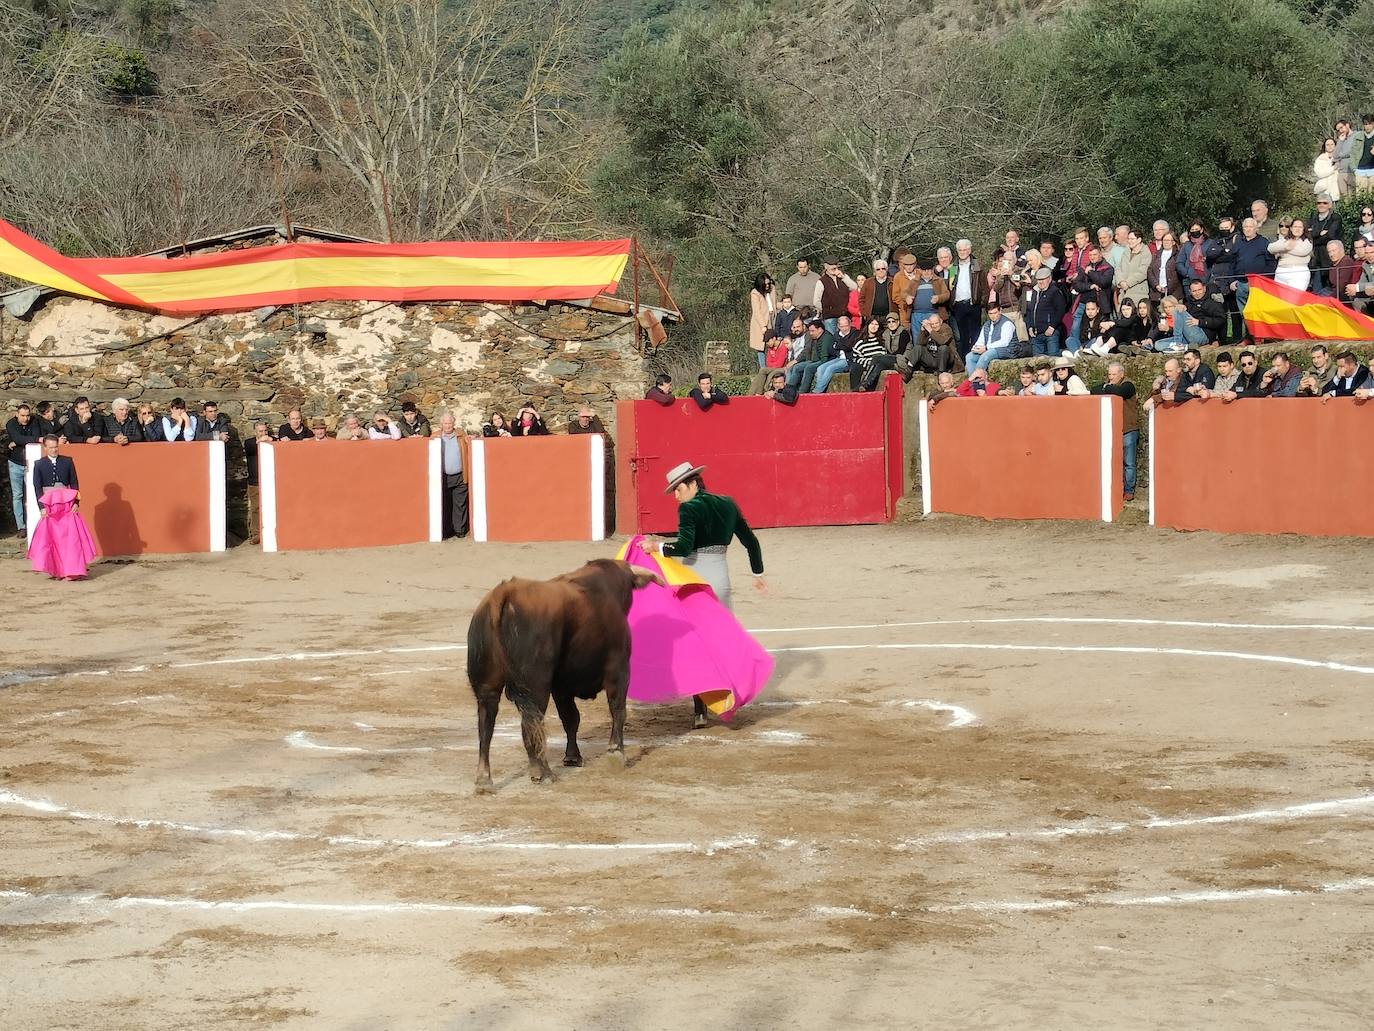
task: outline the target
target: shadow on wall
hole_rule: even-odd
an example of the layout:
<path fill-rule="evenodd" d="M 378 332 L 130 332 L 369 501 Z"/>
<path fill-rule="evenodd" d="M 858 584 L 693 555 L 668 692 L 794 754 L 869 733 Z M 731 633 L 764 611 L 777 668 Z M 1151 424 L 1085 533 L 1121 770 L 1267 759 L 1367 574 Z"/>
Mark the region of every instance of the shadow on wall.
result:
<path fill-rule="evenodd" d="M 107 483 L 104 488 L 104 500 L 96 505 L 93 512 L 94 532 L 100 556 L 126 556 L 143 554 L 147 543 L 142 540 L 133 507 L 123 497 L 122 487 L 115 483 Z"/>

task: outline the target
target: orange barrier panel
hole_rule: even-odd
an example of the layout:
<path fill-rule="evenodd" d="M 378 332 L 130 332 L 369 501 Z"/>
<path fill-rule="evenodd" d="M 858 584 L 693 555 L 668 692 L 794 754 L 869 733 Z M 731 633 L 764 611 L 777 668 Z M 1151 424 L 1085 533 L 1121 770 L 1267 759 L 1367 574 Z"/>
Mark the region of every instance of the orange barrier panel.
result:
<path fill-rule="evenodd" d="M 924 510 L 1001 519 L 1099 519 L 1111 522 L 1124 506 L 1122 487 L 1122 403 L 1118 397 L 1075 396 L 1071 397 L 948 398 L 932 408 L 924 401 L 919 410 Z"/>
<path fill-rule="evenodd" d="M 58 452 L 74 460 L 81 496 L 80 510 L 94 538 L 99 556 L 108 557 L 224 551 L 226 546 L 226 506 L 225 447 L 222 442 L 201 442 L 63 445 Z M 42 453 L 40 445 L 27 446 L 27 527 L 30 540 L 39 517 L 32 487 L 32 468 Z"/>
<path fill-rule="evenodd" d="M 441 465 L 438 439 L 409 438 L 400 440 L 277 442 L 260 446 L 259 459 L 263 551 L 373 547 L 441 540 Z"/>
<path fill-rule="evenodd" d="M 1374 536 L 1374 459 L 1364 445 L 1374 424 L 1374 404 L 1352 398 L 1333 398 L 1326 403 L 1314 398 L 1253 398 L 1224 403 L 1216 399 L 1159 407 L 1150 412 L 1149 441 L 1151 524 L 1186 530 L 1202 529 L 1233 533 L 1291 533 L 1320 536 Z"/>
<path fill-rule="evenodd" d="M 604 540 L 605 536 L 605 440 L 599 433 L 521 438 L 487 438 L 471 442 L 471 521 L 474 540 L 516 542 Z"/>

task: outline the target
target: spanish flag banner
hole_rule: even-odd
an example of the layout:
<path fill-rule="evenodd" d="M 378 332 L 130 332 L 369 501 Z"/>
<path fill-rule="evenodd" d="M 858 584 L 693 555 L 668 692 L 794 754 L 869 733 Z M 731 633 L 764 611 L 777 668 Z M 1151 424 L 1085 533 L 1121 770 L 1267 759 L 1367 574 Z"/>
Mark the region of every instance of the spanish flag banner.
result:
<path fill-rule="evenodd" d="M 630 240 L 575 242 L 446 242 L 403 244 L 333 243 L 292 243 L 175 258 L 157 257 L 74 259 L 58 253 L 0 220 L 0 273 L 78 296 L 171 314 L 196 314 L 327 300 L 394 301 L 479 301 L 496 302 L 579 300 L 614 290 L 628 261 Z"/>
<path fill-rule="evenodd" d="M 1252 336 L 1258 339 L 1297 339 L 1366 341 L 1374 340 L 1374 320 L 1343 305 L 1334 298 L 1315 295 L 1277 282 L 1269 277 L 1248 275 L 1250 290 L 1243 314 Z"/>

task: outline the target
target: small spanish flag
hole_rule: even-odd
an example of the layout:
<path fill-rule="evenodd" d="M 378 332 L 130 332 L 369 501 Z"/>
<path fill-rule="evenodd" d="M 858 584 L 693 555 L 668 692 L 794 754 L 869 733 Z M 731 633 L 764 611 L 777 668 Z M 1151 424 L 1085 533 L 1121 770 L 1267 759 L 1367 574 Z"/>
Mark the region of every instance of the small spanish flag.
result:
<path fill-rule="evenodd" d="M 173 314 L 195 314 L 326 300 L 393 301 L 478 301 L 495 302 L 579 300 L 614 290 L 628 261 L 630 240 L 554 242 L 439 242 L 408 244 L 342 243 L 293 243 L 173 258 L 149 257 L 77 259 L 65 257 L 0 219 L 0 273 L 68 293 L 120 305 Z"/>
<path fill-rule="evenodd" d="M 1329 340 L 1374 341 L 1374 320 L 1347 307 L 1332 297 L 1320 296 L 1281 284 L 1268 277 L 1248 275 L 1250 290 L 1243 314 L 1252 336 L 1258 339 Z"/>

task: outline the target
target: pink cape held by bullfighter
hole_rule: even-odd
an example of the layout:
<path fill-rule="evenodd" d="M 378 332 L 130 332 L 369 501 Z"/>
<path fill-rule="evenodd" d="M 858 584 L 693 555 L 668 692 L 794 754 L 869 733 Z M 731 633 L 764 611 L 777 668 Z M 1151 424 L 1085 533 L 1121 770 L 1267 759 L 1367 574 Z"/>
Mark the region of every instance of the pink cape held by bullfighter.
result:
<path fill-rule="evenodd" d="M 81 515 L 75 506 L 78 495 L 76 491 L 68 488 L 49 489 L 43 496 L 43 513 L 34 530 L 28 551 L 28 556 L 33 570 L 57 579 L 73 579 L 86 577 L 88 566 L 96 553 L 94 543 Z"/>
<path fill-rule="evenodd" d="M 652 554 L 642 547 L 643 537 L 635 535 L 616 556 L 634 566 L 657 572 L 667 586 L 652 584 L 635 591 L 628 619 L 631 635 L 629 698 L 642 703 L 669 703 L 702 695 L 709 712 L 728 722 L 737 710 L 755 698 L 773 672 L 774 660 L 717 599 L 712 589 L 688 567 L 670 558 Z"/>

